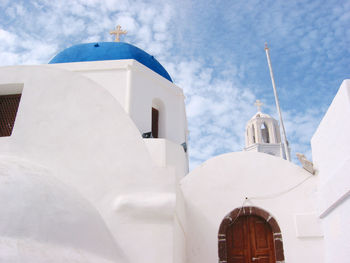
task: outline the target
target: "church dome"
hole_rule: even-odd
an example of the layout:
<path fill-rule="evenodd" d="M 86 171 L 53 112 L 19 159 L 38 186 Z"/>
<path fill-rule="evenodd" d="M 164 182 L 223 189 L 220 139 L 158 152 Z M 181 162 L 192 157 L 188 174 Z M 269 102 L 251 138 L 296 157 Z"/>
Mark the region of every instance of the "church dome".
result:
<path fill-rule="evenodd" d="M 112 60 L 133 59 L 137 61 L 160 75 L 168 80 L 172 82 L 172 80 L 170 76 L 163 66 L 152 56 L 146 52 L 130 44 L 122 42 L 101 42 L 97 43 L 92 43 L 80 44 L 72 46 L 58 53 L 48 64 L 77 62 L 96 61 Z"/>

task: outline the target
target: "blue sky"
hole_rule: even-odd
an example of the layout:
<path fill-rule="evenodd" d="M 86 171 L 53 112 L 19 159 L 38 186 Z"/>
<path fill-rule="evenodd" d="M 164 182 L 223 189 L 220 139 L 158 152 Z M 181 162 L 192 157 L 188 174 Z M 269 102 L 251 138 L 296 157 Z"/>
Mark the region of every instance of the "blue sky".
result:
<path fill-rule="evenodd" d="M 264 102 L 263 111 L 277 118 L 264 47 L 265 40 L 269 43 L 271 58 L 288 138 L 291 145 L 293 157 L 298 152 L 304 153 L 311 159 L 310 140 L 317 127 L 343 80 L 348 78 L 350 61 L 349 51 L 350 33 L 350 1 L 314 1 L 252 1 L 248 0 L 222 1 L 187 1 L 183 0 L 171 1 L 81 0 L 62 0 L 58 1 L 40 0 L 23 1 L 15 0 L 0 0 L 0 65 L 37 64 L 47 63 L 58 51 L 75 44 L 98 41 L 112 41 L 109 31 L 119 24 L 129 32 L 123 40 L 141 48 L 153 55 L 165 66 L 175 82 L 185 93 L 190 134 L 189 151 L 192 168 L 213 156 L 223 153 L 243 150 L 245 125 L 256 111 L 254 103 L 257 98 Z"/>

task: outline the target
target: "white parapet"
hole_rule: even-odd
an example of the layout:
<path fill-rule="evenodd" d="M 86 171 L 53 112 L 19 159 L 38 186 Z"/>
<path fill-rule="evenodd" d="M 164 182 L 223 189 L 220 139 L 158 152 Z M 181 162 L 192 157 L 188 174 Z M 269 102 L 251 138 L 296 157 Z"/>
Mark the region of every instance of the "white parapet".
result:
<path fill-rule="evenodd" d="M 313 160 L 316 169 L 320 178 L 319 191 L 319 215 L 322 219 L 325 237 L 326 253 L 325 258 L 325 262 L 347 262 L 350 257 L 349 243 L 350 229 L 348 222 L 350 214 L 350 181 L 349 177 L 350 165 L 350 86 L 350 80 L 344 80 L 338 92 L 321 122 L 311 141 Z"/>

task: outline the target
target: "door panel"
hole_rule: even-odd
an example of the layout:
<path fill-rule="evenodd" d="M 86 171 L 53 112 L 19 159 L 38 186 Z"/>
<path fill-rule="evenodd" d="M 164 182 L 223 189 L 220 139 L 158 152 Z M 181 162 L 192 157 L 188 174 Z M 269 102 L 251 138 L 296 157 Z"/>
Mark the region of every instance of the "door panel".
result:
<path fill-rule="evenodd" d="M 248 262 L 246 261 L 244 256 L 235 256 L 231 259 L 233 260 L 228 262 L 240 263 L 244 263 Z"/>
<path fill-rule="evenodd" d="M 263 222 L 257 221 L 259 222 L 253 222 L 253 227 L 255 231 L 255 247 L 258 249 L 265 249 L 269 247 L 268 240 L 268 234 L 266 230 L 267 230 Z"/>
<path fill-rule="evenodd" d="M 227 255 L 228 257 L 228 262 L 233 263 L 248 263 L 247 259 L 250 255 L 248 240 L 249 240 L 248 234 L 248 230 L 247 219 L 243 217 L 237 220 L 232 226 L 228 228 L 226 235 L 227 244 L 227 248 L 230 248 Z"/>
<path fill-rule="evenodd" d="M 227 255 L 228 263 L 275 263 L 275 254 L 272 231 L 268 223 L 263 219 L 257 216 L 242 216 L 237 218 L 233 224 L 227 229 L 226 236 Z"/>

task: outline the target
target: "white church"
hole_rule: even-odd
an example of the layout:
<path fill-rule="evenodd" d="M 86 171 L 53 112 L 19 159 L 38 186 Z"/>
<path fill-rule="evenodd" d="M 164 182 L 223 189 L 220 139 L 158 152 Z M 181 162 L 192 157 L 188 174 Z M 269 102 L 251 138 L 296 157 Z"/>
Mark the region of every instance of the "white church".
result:
<path fill-rule="evenodd" d="M 187 149 L 191 147 L 187 141 L 188 132 L 183 90 L 175 85 L 166 70 L 153 56 L 130 44 L 122 42 L 99 42 L 75 45 L 60 52 L 47 64 L 35 66 L 7 66 L 0 69 L 0 262 L 13 263 L 75 262 L 82 263 L 269 263 L 350 262 L 350 135 L 350 80 L 344 81 L 312 139 L 312 163 L 305 160 L 305 169 L 285 160 L 278 122 L 268 115 L 258 111 L 247 124 L 245 149 L 241 152 L 233 152 L 210 159 L 189 173 Z"/>

